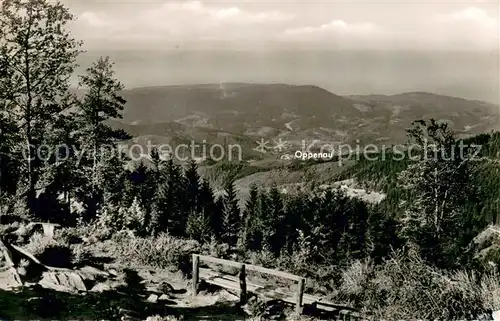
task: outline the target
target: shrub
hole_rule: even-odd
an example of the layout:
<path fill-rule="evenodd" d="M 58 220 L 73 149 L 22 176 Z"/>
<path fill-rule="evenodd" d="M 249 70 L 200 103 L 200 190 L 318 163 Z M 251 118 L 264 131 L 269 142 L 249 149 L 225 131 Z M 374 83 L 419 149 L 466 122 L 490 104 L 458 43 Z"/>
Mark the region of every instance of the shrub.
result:
<path fill-rule="evenodd" d="M 278 259 L 278 265 L 284 268 L 292 273 L 305 276 L 309 274 L 316 269 L 311 269 L 310 265 L 313 259 L 314 255 L 312 249 L 313 247 L 311 243 L 309 238 L 305 236 L 304 232 L 299 230 L 297 242 L 293 246 L 293 251 L 291 254 L 285 253 L 287 252 L 282 253 Z"/>
<path fill-rule="evenodd" d="M 77 228 L 62 228 L 64 229 L 57 230 L 56 229 L 54 238 L 59 241 L 65 243 L 72 245 L 75 244 L 79 244 L 83 242 L 82 237 L 83 236 L 81 230 Z"/>
<path fill-rule="evenodd" d="M 203 214 L 194 213 L 190 215 L 187 222 L 187 228 L 186 232 L 189 237 L 201 243 L 209 242 L 211 239 L 212 232 L 210 219 Z"/>
<path fill-rule="evenodd" d="M 92 256 L 89 249 L 84 245 L 82 244 L 78 244 L 72 247 L 72 263 L 77 266 L 79 266 L 84 264 L 89 261 L 89 260 Z"/>
<path fill-rule="evenodd" d="M 24 247 L 26 250 L 36 257 L 43 263 L 50 266 L 59 267 L 70 267 L 73 256 L 73 252 L 70 248 L 70 245 L 62 240 L 57 240 L 46 236 L 36 231 L 30 238 L 28 243 Z"/>
<path fill-rule="evenodd" d="M 178 270 L 184 271 L 189 268 L 190 270 L 191 254 L 197 253 L 200 246 L 198 242 L 190 240 L 186 240 L 172 237 L 168 234 L 163 233 L 156 237 L 150 237 L 144 238 L 133 236 L 126 237 L 121 239 L 117 246 L 118 251 L 117 255 L 128 262 L 132 261 L 140 265 L 145 265 L 157 268 L 171 268 Z"/>
<path fill-rule="evenodd" d="M 481 285 L 480 294 L 485 308 L 494 311 L 500 310 L 500 279 L 497 273 L 493 273 L 495 274 L 484 275 L 481 281 Z"/>
<path fill-rule="evenodd" d="M 218 258 L 226 258 L 228 257 L 230 248 L 228 244 L 222 243 L 217 242 L 217 241 L 214 236 L 212 236 L 209 243 L 205 243 L 203 246 L 203 250 L 202 251 L 204 254 Z"/>
<path fill-rule="evenodd" d="M 41 233 L 37 232 L 30 237 L 28 244 L 27 244 L 23 247 L 29 252 L 35 256 L 38 256 L 42 254 L 50 245 L 53 245 L 57 242 L 53 239 L 45 236 Z"/>
<path fill-rule="evenodd" d="M 20 225 L 18 222 L 8 223 L 3 223 L 0 217 L 0 235 L 3 235 L 11 233 L 19 229 Z"/>
<path fill-rule="evenodd" d="M 12 215 L 13 216 L 17 217 L 25 221 L 29 220 L 31 218 L 31 214 L 26 202 L 24 198 L 20 197 L 15 197 L 13 201 L 13 205 L 11 209 Z"/>
<path fill-rule="evenodd" d="M 104 226 L 92 225 L 88 227 L 87 228 L 88 242 L 91 243 L 95 243 L 104 241 L 109 239 L 113 235 L 113 231 L 111 228 Z"/>
<path fill-rule="evenodd" d="M 438 298 L 442 310 L 443 318 L 457 318 L 478 319 L 479 316 L 487 312 L 484 308 L 481 296 L 480 284 L 474 274 L 462 271 L 458 271 L 450 275 L 443 275 L 437 278 L 438 287 L 440 294 Z"/>
<path fill-rule="evenodd" d="M 29 229 L 27 224 L 21 223 L 23 224 L 20 224 L 16 231 L 14 233 L 17 237 L 17 242 L 21 244 L 25 244 L 28 240 L 29 242 L 30 234 L 32 231 L 33 230 Z"/>
<path fill-rule="evenodd" d="M 250 260 L 251 264 L 264 266 L 267 267 L 274 268 L 276 265 L 276 257 L 271 251 L 268 246 L 264 246 L 262 250 L 257 252 L 251 252 L 250 255 Z"/>
<path fill-rule="evenodd" d="M 69 246 L 67 245 L 54 243 L 50 243 L 47 247 L 44 252 L 37 256 L 40 260 L 40 261 L 49 266 L 57 267 L 68 268 L 72 267 L 73 253 Z"/>
<path fill-rule="evenodd" d="M 251 296 L 253 297 L 249 298 L 247 303 L 245 307 L 248 314 L 253 317 L 260 318 L 264 317 L 265 314 L 268 307 L 267 303 L 266 302 L 261 300 L 258 296 Z"/>
<path fill-rule="evenodd" d="M 342 270 L 340 291 L 342 295 L 346 297 L 350 301 L 357 303 L 362 298 L 364 291 L 368 285 L 372 276 L 374 268 L 372 262 L 368 260 L 362 261 L 357 260 L 351 264 L 348 268 L 343 271 Z"/>
<path fill-rule="evenodd" d="M 488 309 L 485 305 L 480 283 L 474 275 L 461 271 L 450 273 L 438 270 L 425 264 L 418 253 L 411 248 L 409 251 L 396 253 L 387 261 L 374 271 L 374 276 L 369 282 L 365 282 L 365 289 L 362 296 L 362 306 L 377 318 L 386 319 L 412 319 L 416 316 L 420 319 L 476 319 L 488 313 Z"/>
<path fill-rule="evenodd" d="M 145 229 L 145 221 L 146 215 L 145 211 L 140 204 L 139 200 L 135 198 L 131 206 L 118 206 L 111 204 L 104 207 L 98 218 L 98 225 L 101 227 L 108 228 L 114 231 L 119 231 L 124 229 L 128 229 L 141 231 Z"/>

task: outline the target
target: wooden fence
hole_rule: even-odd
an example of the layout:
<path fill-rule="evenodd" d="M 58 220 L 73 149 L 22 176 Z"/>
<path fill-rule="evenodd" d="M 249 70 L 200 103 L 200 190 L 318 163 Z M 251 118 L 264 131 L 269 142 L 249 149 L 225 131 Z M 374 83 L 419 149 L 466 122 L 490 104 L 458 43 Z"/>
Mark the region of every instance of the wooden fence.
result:
<path fill-rule="evenodd" d="M 275 276 L 281 278 L 291 280 L 297 282 L 296 294 L 294 295 L 295 311 L 300 314 L 302 310 L 305 282 L 305 278 L 299 276 L 284 272 L 270 269 L 254 265 L 216 258 L 208 256 L 200 255 L 193 255 L 192 291 L 193 295 L 197 295 L 198 291 L 198 286 L 200 279 L 200 262 L 211 263 L 235 268 L 239 270 L 239 285 L 240 301 L 241 304 L 246 304 L 248 287 L 247 286 L 247 271 L 252 271 Z M 213 282 L 210 282 L 210 273 L 205 273 L 205 280 L 211 283 L 225 287 L 235 288 L 235 286 L 230 284 L 222 284 L 213 278 L 212 279 Z M 286 294 L 284 297 L 285 301 L 291 301 L 289 297 Z M 252 286 L 252 289 L 256 288 L 258 286 Z"/>
<path fill-rule="evenodd" d="M 295 310 L 298 314 L 302 314 L 304 305 L 310 306 L 313 310 L 336 315 L 339 320 L 363 320 L 362 316 L 352 308 L 326 301 L 323 298 L 304 293 L 306 279 L 300 276 L 259 266 L 195 254 L 192 259 L 193 272 L 192 275 L 192 294 L 196 296 L 198 293 L 198 286 L 201 279 L 210 284 L 239 292 L 240 303 L 243 304 L 247 301 L 248 293 L 253 293 L 295 305 Z M 290 280 L 296 282 L 295 288 L 282 288 L 250 283 L 247 278 L 250 271 L 274 276 L 283 279 Z M 217 271 L 213 269 L 201 267 L 202 263 L 210 263 L 234 268 L 238 270 L 238 276 L 233 275 Z"/>

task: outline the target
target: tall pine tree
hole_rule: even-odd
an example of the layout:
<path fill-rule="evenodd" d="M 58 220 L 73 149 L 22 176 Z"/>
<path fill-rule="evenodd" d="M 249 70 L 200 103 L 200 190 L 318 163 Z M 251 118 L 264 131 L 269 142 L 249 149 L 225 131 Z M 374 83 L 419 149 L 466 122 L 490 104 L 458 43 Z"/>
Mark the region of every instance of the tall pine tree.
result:
<path fill-rule="evenodd" d="M 259 197 L 259 193 L 257 185 L 251 184 L 249 196 L 245 204 L 245 208 L 243 212 L 242 223 L 243 221 L 243 227 L 241 235 L 242 239 L 241 242 L 245 247 L 246 249 L 253 250 L 260 250 L 261 246 L 260 241 L 257 236 L 260 231 L 260 218 Z"/>
<path fill-rule="evenodd" d="M 225 195 L 223 199 L 223 223 L 222 240 L 231 246 L 237 246 L 238 238 L 240 234 L 241 224 L 241 216 L 240 209 L 238 205 L 237 197 L 233 181 L 227 183 L 225 190 Z"/>
<path fill-rule="evenodd" d="M 267 242 L 271 250 L 275 255 L 279 255 L 282 249 L 285 244 L 285 235 L 284 222 L 285 220 L 284 205 L 281 193 L 279 191 L 276 185 L 273 185 L 270 190 L 269 195 L 269 201 L 268 206 L 269 210 L 268 215 L 268 222 L 270 229 L 270 234 L 267 239 Z"/>
<path fill-rule="evenodd" d="M 197 163 L 193 160 L 191 160 L 187 169 L 185 173 L 186 179 L 186 210 L 188 216 L 192 214 L 197 213 L 201 211 L 201 206 L 200 183 L 200 177 L 198 173 L 198 168 Z"/>
<path fill-rule="evenodd" d="M 89 197 L 87 201 L 88 211 L 88 218 L 93 218 L 102 204 L 103 198 L 103 192 L 102 183 L 105 179 L 105 173 L 106 161 L 119 153 L 117 142 L 130 137 L 122 131 L 114 130 L 106 124 L 107 119 L 120 118 L 126 101 L 118 94 L 124 87 L 115 77 L 112 64 L 108 57 L 100 58 L 87 70 L 85 75 L 80 76 L 80 85 L 86 92 L 75 114 L 75 119 L 81 127 L 79 133 L 81 144 L 85 150 L 84 165 L 88 173 L 88 189 Z M 115 170 L 122 171 L 122 167 Z"/>
<path fill-rule="evenodd" d="M 69 94 L 69 79 L 76 66 L 75 61 L 79 51 L 80 43 L 74 40 L 66 27 L 74 18 L 63 5 L 46 0 L 5 0 L 1 2 L 0 19 L 0 110 L 7 115 L 10 122 L 17 124 L 17 133 L 24 146 L 23 166 L 19 171 L 22 175 L 21 196 L 26 198 L 29 209 L 34 210 L 42 163 L 35 152 L 42 143 L 44 135 L 50 131 L 59 114 L 64 110 L 72 106 L 74 101 L 73 96 Z"/>

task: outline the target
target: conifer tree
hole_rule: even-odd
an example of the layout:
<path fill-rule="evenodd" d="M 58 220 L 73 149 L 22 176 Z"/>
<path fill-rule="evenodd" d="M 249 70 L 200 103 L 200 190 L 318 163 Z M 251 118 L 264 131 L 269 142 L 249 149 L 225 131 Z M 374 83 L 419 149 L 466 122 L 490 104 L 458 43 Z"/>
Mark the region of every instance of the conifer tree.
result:
<path fill-rule="evenodd" d="M 82 187 L 86 182 L 85 173 L 79 165 L 79 157 L 81 154 L 81 147 L 78 138 L 75 134 L 78 129 L 77 123 L 73 120 L 71 115 L 59 115 L 55 121 L 51 126 L 51 130 L 45 135 L 43 139 L 44 146 L 48 149 L 46 155 L 40 155 L 45 159 L 38 178 L 38 204 L 46 209 L 53 207 L 61 207 L 59 215 L 61 215 L 57 220 L 60 223 L 68 225 L 75 223 L 76 216 L 72 215 L 71 204 L 81 199 L 82 193 Z M 43 215 L 43 219 L 52 221 L 56 220 L 49 211 L 45 210 L 38 215 Z M 52 204 L 42 203 L 42 198 L 46 201 L 50 200 Z"/>
<path fill-rule="evenodd" d="M 142 203 L 145 213 L 145 224 L 147 234 L 156 235 L 160 230 L 159 213 L 159 194 L 158 190 L 160 187 L 162 176 L 161 172 L 164 167 L 164 162 L 161 158 L 157 149 L 153 148 L 150 152 L 149 158 L 151 162 L 151 166 L 148 167 L 146 171 L 146 181 L 143 183 L 146 185 L 144 189 Z"/>
<path fill-rule="evenodd" d="M 381 263 L 384 258 L 389 256 L 391 250 L 397 250 L 401 244 L 397 234 L 398 229 L 397 222 L 390 214 L 384 211 L 383 207 L 379 206 L 372 209 L 369 214 L 368 220 L 367 243 L 367 250 L 376 263 Z"/>
<path fill-rule="evenodd" d="M 203 217 L 208 220 L 211 237 L 215 237 L 215 239 L 220 239 L 222 232 L 222 213 L 221 209 L 222 207 L 215 199 L 212 189 L 208 180 L 202 178 L 200 187 L 199 198 L 200 213 L 202 213 Z"/>
<path fill-rule="evenodd" d="M 303 217 L 306 213 L 310 213 L 312 208 L 315 208 L 309 204 L 309 200 L 307 196 L 299 194 L 290 198 L 286 203 L 286 207 L 285 212 L 286 213 L 283 225 L 285 230 L 284 241 L 285 242 L 284 247 L 287 252 L 290 253 L 292 252 L 300 236 L 299 231 L 303 231 L 305 237 L 305 233 L 308 232 L 305 224 L 304 223 Z"/>
<path fill-rule="evenodd" d="M 166 162 L 165 166 L 161 172 L 161 179 L 157 191 L 157 208 L 154 210 L 157 212 L 159 224 L 159 231 L 167 231 L 177 236 L 184 236 L 186 233 L 187 219 L 188 219 L 185 211 L 185 191 L 186 182 L 185 177 L 180 166 L 174 163 L 173 159 L 169 158 Z"/>
<path fill-rule="evenodd" d="M 0 112 L 0 215 L 5 214 L 3 210 L 9 207 L 10 200 L 16 195 L 18 182 L 20 175 L 17 170 L 19 165 L 19 158 L 14 155 L 14 147 L 18 138 L 16 131 L 17 127 L 15 123 L 10 122 L 4 114 Z"/>
<path fill-rule="evenodd" d="M 126 101 L 118 94 L 124 87 L 114 76 L 113 66 L 108 57 L 104 58 L 100 57 L 87 71 L 85 75 L 80 76 L 80 86 L 87 91 L 74 115 L 81 128 L 78 133 L 81 140 L 81 144 L 86 151 L 85 163 L 81 165 L 86 167 L 88 174 L 88 184 L 90 197 L 87 203 L 88 207 L 88 215 L 90 219 L 95 215 L 103 199 L 103 189 L 100 183 L 104 181 L 104 169 L 106 160 L 113 157 L 118 153 L 117 143 L 122 140 L 130 137 L 123 132 L 112 129 L 104 122 L 111 118 L 121 118 L 121 112 Z"/>
<path fill-rule="evenodd" d="M 209 242 L 213 234 L 211 226 L 210 218 L 205 216 L 204 213 L 192 213 L 189 217 L 187 223 L 187 230 L 186 232 L 189 237 L 201 243 Z"/>
<path fill-rule="evenodd" d="M 343 209 L 342 209 L 347 219 L 347 225 L 341 236 L 338 247 L 338 252 L 343 256 L 339 259 L 353 260 L 365 258 L 367 249 L 366 246 L 368 211 L 365 204 L 361 201 L 357 199 L 352 199 L 346 198 Z"/>
<path fill-rule="evenodd" d="M 151 162 L 151 172 L 159 173 L 164 164 L 164 161 L 157 148 L 153 148 L 150 152 L 149 158 Z"/>
<path fill-rule="evenodd" d="M 200 195 L 200 177 L 198 173 L 198 168 L 197 163 L 193 160 L 191 160 L 187 169 L 185 173 L 186 179 L 186 210 L 188 216 L 192 214 L 197 213 L 201 211 L 200 200 L 201 196 Z"/>
<path fill-rule="evenodd" d="M 225 201 L 224 197 L 220 196 L 221 197 L 216 197 L 214 203 L 214 209 L 210 216 L 210 220 L 215 239 L 222 242 L 223 241 L 224 231 L 224 201 Z"/>
<path fill-rule="evenodd" d="M 226 185 L 225 192 L 226 194 L 223 199 L 223 233 L 222 237 L 223 241 L 231 246 L 236 246 L 241 227 L 241 217 L 240 208 L 239 208 L 235 189 L 234 182 L 230 182 Z"/>
<path fill-rule="evenodd" d="M 212 189 L 208 180 L 202 178 L 201 183 L 199 196 L 199 200 L 201 212 L 203 212 L 205 216 L 210 217 L 212 212 L 215 210 L 215 201 Z"/>
<path fill-rule="evenodd" d="M 260 230 L 259 193 L 257 185 L 251 184 L 249 196 L 245 204 L 245 208 L 243 212 L 242 223 L 243 221 L 243 226 L 241 235 L 242 239 L 241 242 L 245 247 L 246 249 L 253 250 L 260 250 L 261 245 L 256 238 L 257 232 L 258 234 Z"/>
<path fill-rule="evenodd" d="M 285 238 L 284 219 L 285 221 L 284 205 L 282 197 L 276 185 L 273 185 L 270 190 L 269 195 L 269 201 L 268 206 L 269 210 L 268 215 L 268 222 L 270 229 L 270 233 L 267 238 L 267 242 L 271 250 L 275 255 L 279 255 L 282 249 L 285 244 Z"/>
<path fill-rule="evenodd" d="M 40 167 L 42 163 L 34 152 L 42 142 L 44 135 L 50 131 L 55 120 L 62 111 L 73 106 L 74 98 L 69 92 L 69 79 L 76 66 L 75 61 L 79 51 L 80 43 L 73 39 L 66 27 L 74 18 L 63 5 L 45 0 L 3 0 L 0 5 L 0 110 L 8 116 L 9 122 L 16 125 L 17 129 L 14 131 L 24 146 L 24 165 L 19 171 L 22 175 L 22 190 L 20 196 L 25 197 L 29 209 L 35 211 L 36 190 L 40 175 Z"/>
<path fill-rule="evenodd" d="M 260 232 L 255 234 L 255 239 L 257 244 L 261 243 L 260 244 L 260 250 L 265 248 L 270 249 L 269 241 L 272 236 L 273 232 L 272 218 L 269 213 L 270 213 L 270 201 L 269 192 L 265 191 L 261 191 L 259 199 L 259 214 L 258 225 L 255 225 L 260 227 Z"/>

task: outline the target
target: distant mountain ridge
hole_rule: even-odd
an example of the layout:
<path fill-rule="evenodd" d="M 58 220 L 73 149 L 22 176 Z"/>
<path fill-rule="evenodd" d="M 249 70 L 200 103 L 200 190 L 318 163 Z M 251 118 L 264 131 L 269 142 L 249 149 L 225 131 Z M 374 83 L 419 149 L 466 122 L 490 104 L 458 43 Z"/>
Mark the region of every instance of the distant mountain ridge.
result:
<path fill-rule="evenodd" d="M 229 83 L 185 85 L 125 89 L 122 93 L 127 102 L 122 119 L 113 122 L 114 126 L 127 130 L 136 137 L 154 137 L 158 141 L 172 142 L 189 140 L 215 142 L 240 142 L 249 147 L 258 139 L 276 140 L 281 139 L 289 143 L 291 150 L 301 145 L 302 140 L 323 142 L 331 144 L 361 144 L 400 143 L 406 140 L 405 130 L 415 119 L 432 118 L 449 121 L 459 134 L 467 135 L 485 132 L 498 128 L 500 107 L 487 103 L 423 92 L 404 93 L 395 95 L 362 95 L 340 96 L 316 86 L 305 85 Z"/>

